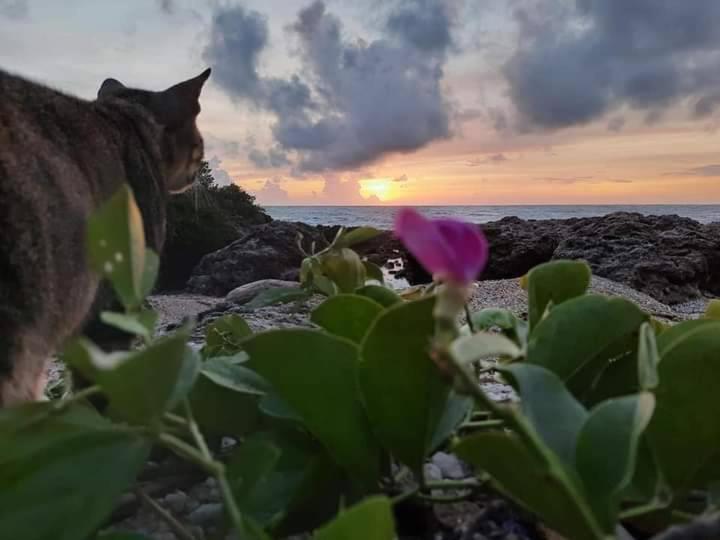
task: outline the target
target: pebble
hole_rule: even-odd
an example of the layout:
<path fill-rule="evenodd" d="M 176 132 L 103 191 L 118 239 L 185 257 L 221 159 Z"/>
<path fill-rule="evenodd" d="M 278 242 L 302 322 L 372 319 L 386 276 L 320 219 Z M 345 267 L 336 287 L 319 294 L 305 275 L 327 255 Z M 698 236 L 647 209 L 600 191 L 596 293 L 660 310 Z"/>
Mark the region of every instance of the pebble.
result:
<path fill-rule="evenodd" d="M 463 463 L 456 457 L 450 454 L 443 452 L 439 452 L 432 456 L 432 462 L 440 471 L 443 478 L 453 480 L 459 480 L 467 477 L 466 469 Z"/>
<path fill-rule="evenodd" d="M 177 491 L 166 496 L 163 501 L 163 505 L 170 511 L 174 514 L 178 514 L 183 512 L 186 508 L 188 499 L 188 495 L 183 492 Z"/>
<path fill-rule="evenodd" d="M 190 523 L 197 525 L 204 525 L 212 523 L 217 523 L 221 519 L 222 513 L 222 503 L 207 503 L 201 505 L 186 517 Z"/>
<path fill-rule="evenodd" d="M 424 474 L 426 481 L 441 481 L 443 478 L 443 474 L 441 469 L 434 463 L 426 463 L 424 466 Z"/>

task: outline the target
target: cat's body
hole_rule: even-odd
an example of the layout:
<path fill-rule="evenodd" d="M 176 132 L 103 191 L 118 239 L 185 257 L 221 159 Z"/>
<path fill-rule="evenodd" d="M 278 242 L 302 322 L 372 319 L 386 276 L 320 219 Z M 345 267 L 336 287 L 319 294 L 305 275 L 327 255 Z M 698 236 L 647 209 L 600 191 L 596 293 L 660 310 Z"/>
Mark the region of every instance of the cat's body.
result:
<path fill-rule="evenodd" d="M 198 97 L 209 72 L 159 93 L 127 89 L 115 80 L 105 81 L 96 100 L 91 102 L 74 98 L 0 71 L 0 407 L 41 397 L 46 361 L 68 339 L 93 320 L 97 305 L 106 301 L 105 294 L 98 295 L 99 278 L 87 268 L 84 242 L 87 217 L 125 182 L 131 186 L 143 216 L 148 246 L 160 251 L 164 242 L 166 193 L 189 187 L 203 155 L 202 141 L 194 122 L 199 110 Z"/>

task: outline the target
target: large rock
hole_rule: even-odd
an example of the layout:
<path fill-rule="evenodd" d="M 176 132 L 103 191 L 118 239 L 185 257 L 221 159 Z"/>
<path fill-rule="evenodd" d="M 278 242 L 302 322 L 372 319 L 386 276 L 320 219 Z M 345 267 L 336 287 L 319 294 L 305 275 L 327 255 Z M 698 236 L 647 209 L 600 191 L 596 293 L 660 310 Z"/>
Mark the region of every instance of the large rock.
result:
<path fill-rule="evenodd" d="M 602 218 L 589 218 L 576 221 L 568 225 L 552 258 L 583 259 L 588 261 L 596 274 L 630 286 L 668 304 L 676 304 L 701 296 L 703 292 L 720 294 L 720 238 L 715 227 L 703 225 L 693 220 L 676 216 L 645 216 L 633 213 L 616 213 Z"/>
<path fill-rule="evenodd" d="M 264 279 L 277 279 L 294 281 L 298 279 L 299 267 L 304 256 L 297 244 L 298 233 L 303 234 L 303 247 L 309 251 L 313 241 L 319 249 L 327 244 L 321 230 L 304 224 L 274 221 L 270 223 L 251 227 L 245 236 L 227 246 L 204 257 L 194 270 L 186 288 L 192 293 L 214 296 L 224 296 L 230 291 L 242 285 Z"/>
<path fill-rule="evenodd" d="M 662 216 L 646 216 L 635 213 L 618 212 L 606 216 L 563 220 L 523 220 L 512 216 L 482 226 L 491 246 L 489 263 L 482 277 L 486 279 L 502 279 L 520 277 L 538 264 L 555 259 L 584 259 L 590 264 L 595 274 L 632 287 L 666 304 L 677 304 L 708 294 L 720 295 L 720 224 L 703 225 L 691 219 L 674 215 Z M 411 284 L 426 283 L 431 278 L 409 254 L 405 253 L 406 270 L 405 276 Z"/>

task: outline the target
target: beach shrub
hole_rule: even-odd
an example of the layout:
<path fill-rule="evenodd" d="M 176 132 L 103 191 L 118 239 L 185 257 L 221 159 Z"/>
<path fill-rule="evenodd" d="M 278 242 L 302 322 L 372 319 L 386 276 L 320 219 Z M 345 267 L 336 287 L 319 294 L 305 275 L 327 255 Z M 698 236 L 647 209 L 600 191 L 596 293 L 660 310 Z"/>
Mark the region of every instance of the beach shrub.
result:
<path fill-rule="evenodd" d="M 203 162 L 203 166 L 193 187 L 184 193 L 171 196 L 168 201 L 166 241 L 161 258 L 161 267 L 157 285 L 158 290 L 182 290 L 195 267 L 204 256 L 220 249 L 240 238 L 247 227 L 269 222 L 271 218 L 256 204 L 253 196 L 234 184 L 221 186 L 216 183 L 207 162 Z"/>
<path fill-rule="evenodd" d="M 488 259 L 483 237 L 474 226 L 426 220 L 409 210 L 401 213 L 397 233 L 440 283 L 402 297 L 382 286 L 381 274 L 351 253 L 352 244 L 375 233 L 370 228 L 339 233 L 329 249 L 306 255 L 303 296 L 318 291 L 328 297 L 310 316 L 318 328 L 273 330 L 255 334 L 237 314 L 217 320 L 207 328 L 204 348 L 198 352 L 188 344 L 192 328 L 187 325 L 166 336 L 154 337 L 155 314 L 143 306 L 157 274 L 157 257 L 145 247 L 142 224 L 130 190 L 122 189 L 90 220 L 88 234 L 89 262 L 111 283 L 126 310 L 102 315 L 105 323 L 136 334 L 143 345 L 136 350 L 107 354 L 82 337 L 67 346 L 63 358 L 95 384 L 63 399 L 0 410 L 0 530 L 3 538 L 81 540 L 143 537 L 97 532 L 143 467 L 153 446 L 162 446 L 217 478 L 228 526 L 240 539 L 267 539 L 310 531 L 316 540 L 395 539 L 393 508 L 413 499 L 438 503 L 472 497 L 487 481 L 567 539 L 628 539 L 637 530 L 647 537 L 673 523 L 689 522 L 716 508 L 720 424 L 711 413 L 720 407 L 720 323 L 714 303 L 704 319 L 666 327 L 628 301 L 587 294 L 590 274 L 584 262 L 558 261 L 536 267 L 521 281 L 530 298 L 526 318 L 492 306 L 470 314 L 465 308 L 473 280 Z M 423 476 L 423 464 L 438 447 L 453 451 L 474 467 L 478 476 L 456 481 L 431 481 Z M 478 370 L 492 371 L 516 390 L 516 402 L 495 403 L 479 383 Z M 211 444 L 219 435 L 233 437 L 239 442 L 230 456 L 221 456 Z M 103 416 L 88 404 L 87 398 L 101 393 L 109 404 Z M 276 301 L 289 291 L 277 291 L 257 303 Z"/>

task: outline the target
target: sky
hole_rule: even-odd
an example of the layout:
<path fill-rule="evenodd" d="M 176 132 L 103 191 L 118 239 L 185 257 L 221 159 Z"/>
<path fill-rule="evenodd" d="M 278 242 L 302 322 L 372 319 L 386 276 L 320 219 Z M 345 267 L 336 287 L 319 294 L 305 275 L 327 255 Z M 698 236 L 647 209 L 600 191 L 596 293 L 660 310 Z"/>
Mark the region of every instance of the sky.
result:
<path fill-rule="evenodd" d="M 93 99 L 102 81 L 110 76 L 139 89 L 160 90 L 212 67 L 213 73 L 204 91 L 198 124 L 206 142 L 206 156 L 219 183 L 235 182 L 265 205 L 340 205 L 669 204 L 720 203 L 720 1 L 711 0 L 187 0 L 0 0 L 0 68 L 86 99 Z"/>

